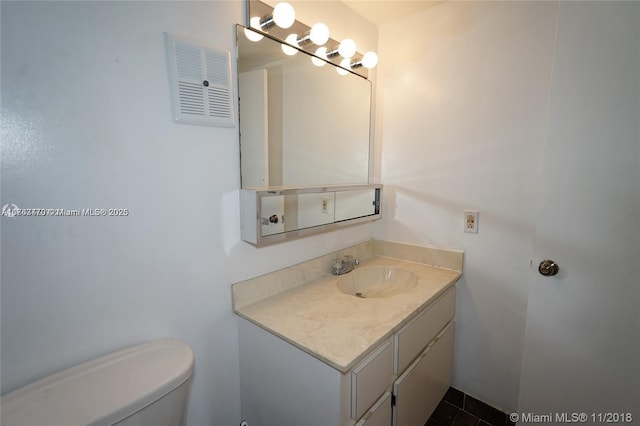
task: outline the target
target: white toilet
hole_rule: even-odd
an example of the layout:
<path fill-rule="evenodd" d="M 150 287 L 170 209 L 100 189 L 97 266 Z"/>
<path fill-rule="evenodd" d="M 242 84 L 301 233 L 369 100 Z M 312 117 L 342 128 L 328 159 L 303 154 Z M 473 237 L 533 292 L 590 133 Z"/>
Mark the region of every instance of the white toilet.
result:
<path fill-rule="evenodd" d="M 189 384 L 194 362 L 193 352 L 184 342 L 174 339 L 164 339 L 150 342 L 115 352 L 57 373 L 1 396 L 1 426 L 53 426 L 92 425 L 147 426 L 183 426 Z"/>

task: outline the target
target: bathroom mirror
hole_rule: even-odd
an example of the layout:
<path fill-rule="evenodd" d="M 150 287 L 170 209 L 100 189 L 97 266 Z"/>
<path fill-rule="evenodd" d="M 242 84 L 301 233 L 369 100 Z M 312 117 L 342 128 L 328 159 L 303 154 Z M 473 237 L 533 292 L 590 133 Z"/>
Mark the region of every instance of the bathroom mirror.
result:
<path fill-rule="evenodd" d="M 369 168 L 371 84 L 364 78 L 269 37 L 237 25 L 237 54 L 241 163 L 241 188 L 301 187 L 337 185 L 360 185 L 369 183 Z M 292 49 L 293 55 L 284 54 L 283 47 Z M 259 41 L 251 41 L 248 36 Z"/>

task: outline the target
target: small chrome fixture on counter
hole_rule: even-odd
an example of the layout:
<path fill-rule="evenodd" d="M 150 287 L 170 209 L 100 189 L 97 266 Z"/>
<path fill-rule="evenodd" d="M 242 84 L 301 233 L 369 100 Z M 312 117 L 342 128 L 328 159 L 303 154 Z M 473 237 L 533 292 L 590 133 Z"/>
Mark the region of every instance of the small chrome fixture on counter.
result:
<path fill-rule="evenodd" d="M 359 264 L 359 260 L 350 255 L 346 255 L 341 259 L 335 259 L 333 262 L 332 269 L 331 271 L 333 275 L 340 275 L 345 274 L 354 270 L 355 266 Z"/>

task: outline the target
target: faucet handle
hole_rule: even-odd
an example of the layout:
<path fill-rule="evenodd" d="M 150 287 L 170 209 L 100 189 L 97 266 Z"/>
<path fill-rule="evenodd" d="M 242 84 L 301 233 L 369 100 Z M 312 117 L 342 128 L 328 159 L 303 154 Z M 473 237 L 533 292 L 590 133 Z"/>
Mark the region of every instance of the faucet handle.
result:
<path fill-rule="evenodd" d="M 353 257 L 353 255 L 345 255 L 343 258 L 343 262 L 351 263 L 355 265 L 359 265 L 360 262 L 359 259 Z"/>
<path fill-rule="evenodd" d="M 343 260 L 341 259 L 334 259 L 333 262 L 331 270 L 334 275 L 338 275 L 342 270 L 344 266 L 343 264 Z"/>

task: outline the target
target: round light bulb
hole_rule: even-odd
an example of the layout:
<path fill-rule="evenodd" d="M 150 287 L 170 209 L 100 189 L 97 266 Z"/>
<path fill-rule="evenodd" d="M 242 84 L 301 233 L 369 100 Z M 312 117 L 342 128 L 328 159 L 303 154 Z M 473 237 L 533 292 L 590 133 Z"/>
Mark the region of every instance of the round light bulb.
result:
<path fill-rule="evenodd" d="M 329 39 L 330 34 L 328 28 L 325 24 L 321 23 L 317 23 L 312 26 L 310 33 L 310 38 L 313 43 L 320 46 L 325 44 Z"/>
<path fill-rule="evenodd" d="M 275 5 L 273 13 L 273 19 L 276 25 L 282 28 L 286 29 L 291 27 L 295 21 L 295 10 L 289 3 L 285 2 L 281 2 Z"/>
<path fill-rule="evenodd" d="M 351 58 L 356 52 L 356 46 L 355 42 L 351 39 L 344 39 L 340 44 L 338 49 L 338 53 L 344 58 Z"/>
<path fill-rule="evenodd" d="M 291 56 L 296 54 L 298 51 L 296 48 L 283 44 L 281 46 L 282 51 L 287 55 Z M 297 46 L 297 34 L 291 34 L 286 37 L 285 41 L 290 44 L 294 46 Z"/>
<path fill-rule="evenodd" d="M 317 56 L 312 56 L 311 59 L 312 63 L 316 66 L 320 67 L 325 65 L 326 63 L 327 58 L 326 54 L 327 48 L 325 47 L 320 47 L 316 50 L 315 55 Z"/>
<path fill-rule="evenodd" d="M 363 66 L 368 69 L 370 69 L 375 68 L 378 62 L 378 56 L 375 52 L 371 51 L 365 53 L 361 61 L 362 65 Z"/>
<path fill-rule="evenodd" d="M 246 38 L 253 42 L 257 42 L 263 39 L 264 36 L 248 28 L 245 28 L 244 31 Z M 250 20 L 250 25 L 252 28 L 259 29 L 260 27 L 260 17 L 252 17 Z"/>
<path fill-rule="evenodd" d="M 336 70 L 338 74 L 344 76 L 349 74 L 349 72 L 343 68 L 351 69 L 350 68 L 350 61 L 347 57 L 340 62 L 340 67 L 337 67 Z"/>
<path fill-rule="evenodd" d="M 250 18 L 250 27 L 255 29 L 260 30 L 261 28 L 261 23 L 260 25 L 261 18 L 257 16 Z"/>

